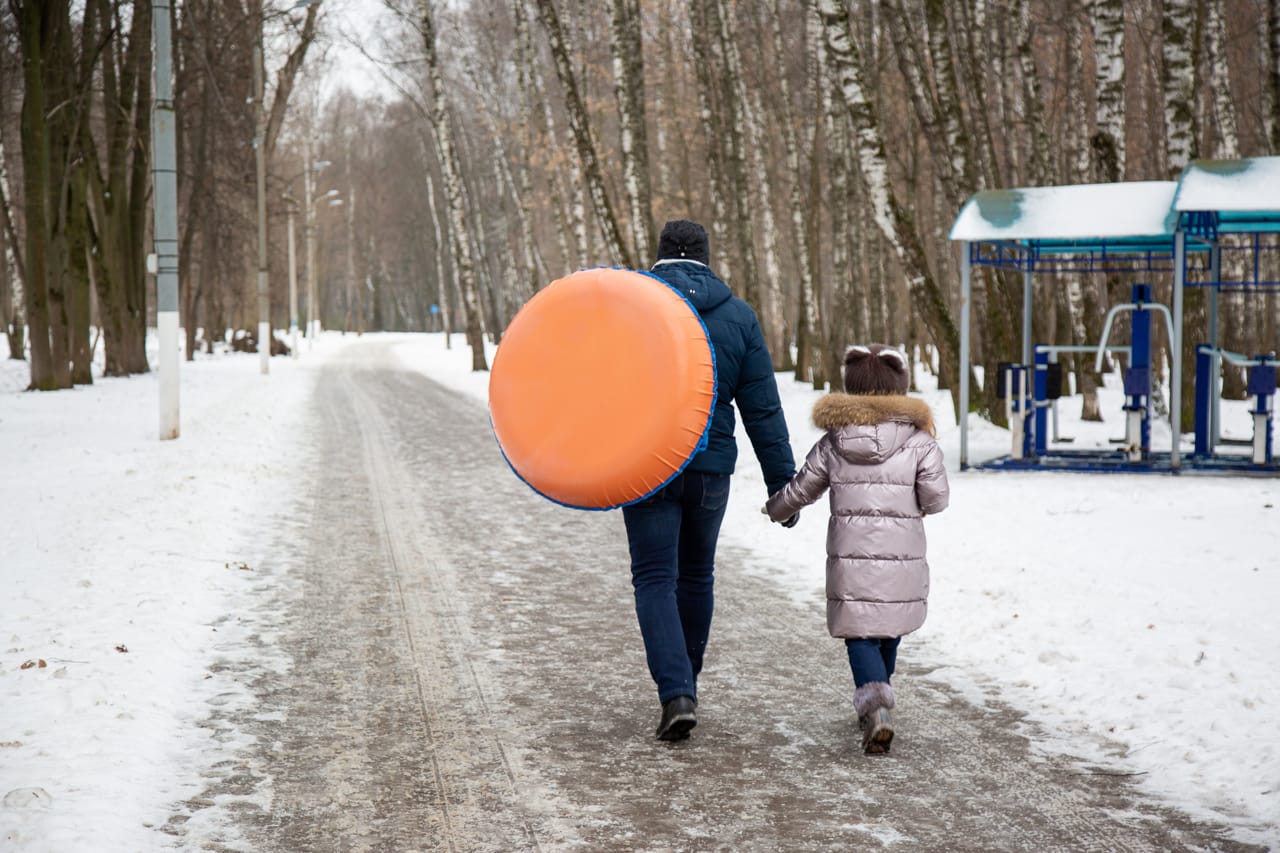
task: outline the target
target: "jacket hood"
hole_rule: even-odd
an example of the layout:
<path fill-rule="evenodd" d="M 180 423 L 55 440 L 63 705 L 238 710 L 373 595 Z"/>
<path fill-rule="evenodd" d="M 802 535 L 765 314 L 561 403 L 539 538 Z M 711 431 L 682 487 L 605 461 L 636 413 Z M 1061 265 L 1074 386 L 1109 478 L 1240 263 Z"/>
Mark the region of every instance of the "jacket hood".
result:
<path fill-rule="evenodd" d="M 918 430 L 932 436 L 936 435 L 931 410 L 922 400 L 900 395 L 869 396 L 832 393 L 820 399 L 814 406 L 812 417 L 814 425 L 830 434 L 838 453 L 849 461 L 862 464 L 875 464 L 883 461 L 899 450 Z"/>
<path fill-rule="evenodd" d="M 650 272 L 665 281 L 684 296 L 699 313 L 704 313 L 727 301 L 733 296 L 728 286 L 706 265 L 696 261 L 684 260 L 663 260 L 654 265 Z"/>

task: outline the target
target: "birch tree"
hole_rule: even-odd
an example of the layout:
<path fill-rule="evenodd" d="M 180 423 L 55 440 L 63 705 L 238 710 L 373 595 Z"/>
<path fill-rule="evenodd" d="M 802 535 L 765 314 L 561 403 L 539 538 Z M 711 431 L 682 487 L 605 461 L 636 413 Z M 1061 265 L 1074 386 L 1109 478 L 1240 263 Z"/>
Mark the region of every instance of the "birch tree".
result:
<path fill-rule="evenodd" d="M 1195 95 L 1199 90 L 1199 5 L 1193 0 L 1164 0 L 1161 47 L 1163 96 L 1166 140 L 1166 174 L 1172 179 L 1176 178 L 1191 160 L 1199 156 L 1199 129 L 1197 122 Z M 1202 340 L 1207 322 L 1206 301 L 1201 288 L 1185 288 L 1183 296 L 1183 319 L 1184 341 Z M 1184 353 L 1172 353 L 1171 358 L 1182 358 L 1181 423 L 1188 426 L 1194 422 L 1194 362 L 1193 347 L 1183 346 Z M 1167 414 L 1167 401 L 1163 399 L 1160 383 L 1156 383 L 1156 408 Z M 1154 360 L 1157 366 L 1163 362 L 1163 356 Z"/>
<path fill-rule="evenodd" d="M 1094 166 L 1094 180 L 1102 182 L 1115 182 L 1123 179 L 1125 172 L 1125 85 L 1125 28 L 1123 0 L 1093 0 L 1089 6 L 1095 61 L 1096 129 L 1090 140 Z"/>
<path fill-rule="evenodd" d="M 650 257 L 656 246 L 653 221 L 644 101 L 644 78 L 640 12 L 638 0 L 610 0 L 610 43 L 615 94 L 620 122 L 620 146 L 622 158 L 624 184 L 629 207 L 635 262 L 642 267 L 648 267 Z"/>
<path fill-rule="evenodd" d="M 900 203 L 889 178 L 883 139 L 877 119 L 867 98 L 860 58 L 852 37 L 848 12 L 843 0 L 817 0 L 817 7 L 822 20 L 827 57 L 839 83 L 839 89 L 854 129 L 854 146 L 872 210 L 872 216 L 895 253 L 906 277 L 908 288 L 934 341 L 940 348 L 944 369 L 954 380 L 959 364 L 959 337 L 943 293 L 929 270 L 922 241 L 916 226 Z M 954 403 L 959 418 L 958 396 Z"/>
<path fill-rule="evenodd" d="M 634 267 L 634 263 L 622 240 L 611 200 L 607 191 L 592 135 L 586 107 L 580 95 L 569 56 L 569 50 L 553 0 L 536 0 L 539 17 L 547 34 L 549 46 L 564 94 L 569 123 L 574 139 L 582 181 L 586 188 L 605 244 L 605 250 L 612 260 L 628 267 Z"/>
<path fill-rule="evenodd" d="M 461 173 L 453 141 L 453 133 L 436 46 L 436 33 L 429 0 L 419 0 L 419 12 L 430 99 L 430 114 L 444 180 L 454 258 L 463 302 L 466 339 L 472 351 L 472 371 L 488 370 L 477 292 L 474 261 Z"/>

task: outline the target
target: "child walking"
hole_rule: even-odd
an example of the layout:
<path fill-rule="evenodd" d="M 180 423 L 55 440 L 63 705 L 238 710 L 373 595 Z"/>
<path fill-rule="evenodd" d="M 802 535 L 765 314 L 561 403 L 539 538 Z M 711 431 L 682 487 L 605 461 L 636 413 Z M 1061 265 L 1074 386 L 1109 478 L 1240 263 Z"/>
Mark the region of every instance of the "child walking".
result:
<path fill-rule="evenodd" d="M 830 489 L 830 518 L 827 537 L 826 589 L 828 630 L 833 637 L 844 638 L 855 683 L 854 704 L 862 729 L 862 747 L 867 754 L 888 753 L 894 734 L 889 711 L 895 704 L 891 680 L 901 637 L 919 628 L 925 620 L 929 578 L 923 517 L 948 507 L 949 486 L 929 407 L 923 401 L 905 396 L 910 383 L 903 353 L 886 345 L 850 346 L 845 355 L 843 374 L 845 393 L 832 393 L 818 400 L 812 414 L 814 424 L 827 432 L 811 450 L 802 468 L 788 484 L 769 498 L 765 509 L 773 521 L 786 521 Z"/>

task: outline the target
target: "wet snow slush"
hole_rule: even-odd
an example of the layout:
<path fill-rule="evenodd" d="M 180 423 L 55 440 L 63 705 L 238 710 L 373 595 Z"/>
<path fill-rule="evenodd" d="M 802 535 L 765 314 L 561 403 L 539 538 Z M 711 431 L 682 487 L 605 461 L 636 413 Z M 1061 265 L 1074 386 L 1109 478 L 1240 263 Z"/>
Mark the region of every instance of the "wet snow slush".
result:
<path fill-rule="evenodd" d="M 928 681 L 905 653 L 899 683 L 898 739 L 886 758 L 861 754 L 846 663 L 825 633 L 820 604 L 800 608 L 768 581 L 740 571 L 745 555 L 723 547 L 718 557 L 717 607 L 693 738 L 672 745 L 653 738 L 658 708 L 635 621 L 621 514 L 568 511 L 541 499 L 513 476 L 497 450 L 483 405 L 398 367 L 385 342 L 357 345 L 323 369 L 314 398 L 318 434 L 293 527 L 279 535 L 280 562 L 291 567 L 260 614 L 259 645 L 291 661 L 283 673 L 252 665 L 252 654 L 225 661 L 219 677 L 238 678 L 255 696 L 235 709 L 212 709 L 207 724 L 218 741 L 247 744 L 211 772 L 204 795 L 182 804 L 165 828 L 175 846 L 215 850 L 293 851 L 758 850 L 1243 850 L 1220 830 L 1142 800 L 1124 778 L 1034 752 L 1026 738 L 1037 734 L 1010 711 L 980 711 Z"/>

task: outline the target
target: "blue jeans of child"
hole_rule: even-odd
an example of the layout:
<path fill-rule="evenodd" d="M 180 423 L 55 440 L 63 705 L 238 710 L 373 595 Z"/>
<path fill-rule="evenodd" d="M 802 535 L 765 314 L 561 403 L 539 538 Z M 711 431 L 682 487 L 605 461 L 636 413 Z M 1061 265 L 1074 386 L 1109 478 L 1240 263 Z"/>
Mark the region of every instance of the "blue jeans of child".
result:
<path fill-rule="evenodd" d="M 658 689 L 660 703 L 682 695 L 697 699 L 696 682 L 701 669 L 714 607 L 713 580 L 716 543 L 728 500 L 730 478 L 726 475 L 684 472 L 648 499 L 622 508 L 629 542 L 636 612 L 646 651 L 648 667 Z"/>
<path fill-rule="evenodd" d="M 845 640 L 856 687 L 871 682 L 889 682 L 895 668 L 897 651 L 901 638 L 859 638 Z"/>

